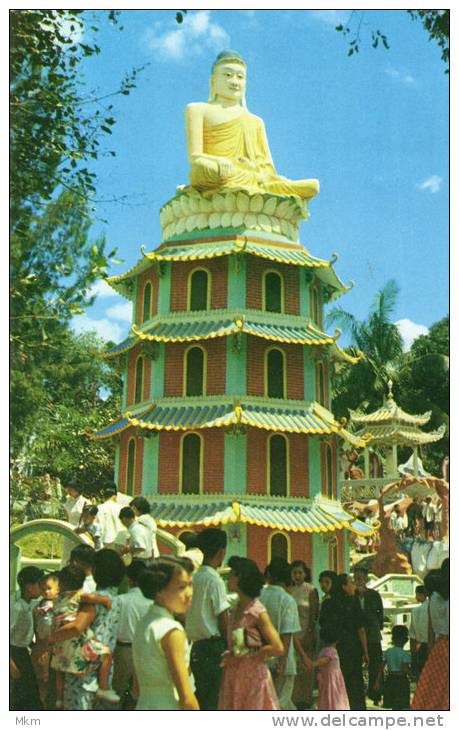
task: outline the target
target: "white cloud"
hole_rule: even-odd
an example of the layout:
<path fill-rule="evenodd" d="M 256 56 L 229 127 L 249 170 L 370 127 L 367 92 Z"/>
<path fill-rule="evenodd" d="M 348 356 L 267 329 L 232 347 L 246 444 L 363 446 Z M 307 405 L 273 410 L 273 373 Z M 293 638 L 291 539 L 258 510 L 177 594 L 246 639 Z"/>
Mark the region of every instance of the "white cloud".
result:
<path fill-rule="evenodd" d="M 431 193 L 435 193 L 439 192 L 442 181 L 442 178 L 437 175 L 433 175 L 425 180 L 417 184 L 416 187 L 419 190 L 427 190 L 431 192 Z"/>
<path fill-rule="evenodd" d="M 104 279 L 100 279 L 93 284 L 88 292 L 90 296 L 94 296 L 102 298 L 110 298 L 119 296 L 116 291 L 112 289 L 108 283 Z"/>
<path fill-rule="evenodd" d="M 349 18 L 350 12 L 344 13 L 343 11 L 335 10 L 313 10 L 309 13 L 314 19 L 328 26 L 330 26 L 334 29 L 337 25 L 341 24 L 345 24 Z"/>
<path fill-rule="evenodd" d="M 403 72 L 396 69 L 391 66 L 386 66 L 383 70 L 385 74 L 398 81 L 406 85 L 411 85 L 416 84 L 415 78 L 408 72 Z"/>
<path fill-rule="evenodd" d="M 161 60 L 179 62 L 194 55 L 200 55 L 207 50 L 220 51 L 230 46 L 230 37 L 223 27 L 211 19 L 211 10 L 201 10 L 194 12 L 190 12 L 185 16 L 182 24 L 169 31 L 164 31 L 164 24 L 156 23 L 150 28 L 146 30 L 145 35 L 147 46 L 158 55 Z"/>
<path fill-rule="evenodd" d="M 108 318 L 118 320 L 125 321 L 131 324 L 132 320 L 132 302 L 123 302 L 107 308 L 105 313 Z"/>
<path fill-rule="evenodd" d="M 417 324 L 408 319 L 403 319 L 396 322 L 395 323 L 398 328 L 403 340 L 403 345 L 404 351 L 408 351 L 416 338 L 422 335 L 427 335 L 429 331 L 427 327 L 421 324 Z"/>
<path fill-rule="evenodd" d="M 122 327 L 106 318 L 98 319 L 91 319 L 87 314 L 75 316 L 73 319 L 71 325 L 76 334 L 80 334 L 83 332 L 94 332 L 99 336 L 105 340 L 110 340 L 116 342 L 123 340 L 123 331 Z"/>

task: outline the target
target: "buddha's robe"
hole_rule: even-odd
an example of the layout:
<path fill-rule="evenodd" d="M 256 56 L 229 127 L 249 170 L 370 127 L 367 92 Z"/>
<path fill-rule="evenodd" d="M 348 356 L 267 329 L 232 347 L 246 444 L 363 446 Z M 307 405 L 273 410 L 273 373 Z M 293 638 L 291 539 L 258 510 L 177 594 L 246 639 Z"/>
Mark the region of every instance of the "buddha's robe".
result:
<path fill-rule="evenodd" d="M 269 192 L 280 195 L 298 197 L 307 201 L 317 194 L 319 187 L 317 180 L 307 180 L 291 181 L 276 174 L 268 146 L 263 120 L 245 111 L 241 116 L 229 121 L 215 125 L 210 125 L 204 121 L 203 128 L 203 154 L 229 159 L 235 168 L 234 174 L 222 180 L 215 165 L 210 170 L 198 160 L 191 165 L 190 180 L 191 186 L 201 192 L 229 189 L 242 189 L 251 194 Z"/>

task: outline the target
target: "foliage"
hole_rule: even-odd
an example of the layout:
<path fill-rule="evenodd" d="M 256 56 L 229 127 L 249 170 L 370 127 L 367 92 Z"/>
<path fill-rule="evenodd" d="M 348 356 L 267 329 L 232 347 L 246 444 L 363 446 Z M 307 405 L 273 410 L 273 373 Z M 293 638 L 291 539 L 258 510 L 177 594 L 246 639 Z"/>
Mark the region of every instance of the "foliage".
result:
<path fill-rule="evenodd" d="M 398 368 L 403 349 L 401 336 L 397 327 L 392 323 L 391 318 L 395 308 L 399 288 L 394 280 L 390 280 L 376 295 L 367 320 L 359 321 L 351 314 L 338 307 L 330 311 L 327 317 L 327 323 L 336 324 L 351 335 L 354 347 L 364 353 L 364 359 L 350 368 L 341 366 L 337 368 L 334 385 L 333 405 L 338 417 L 348 416 L 348 410 L 362 407 L 371 409 L 379 407 L 386 392 L 388 379 L 396 380 Z"/>
<path fill-rule="evenodd" d="M 414 413 L 423 413 L 430 410 L 432 415 L 424 430 L 432 431 L 444 424 L 446 428 L 445 436 L 439 441 L 423 447 L 423 461 L 425 469 L 434 475 L 441 476 L 441 465 L 443 457 L 449 453 L 449 318 L 446 317 L 433 325 L 427 335 L 421 336 L 415 340 L 410 350 L 404 357 L 404 364 L 400 371 L 397 395 L 398 402 L 406 411 Z"/>
<path fill-rule="evenodd" d="M 112 473 L 113 445 L 99 446 L 82 434 L 86 426 L 98 427 L 118 411 L 120 381 L 94 354 L 101 344 L 88 337 L 76 338 L 69 329 L 70 319 L 92 302 L 90 285 L 105 275 L 111 263 L 116 262 L 114 250 L 107 252 L 104 239 L 91 240 L 89 234 L 95 202 L 96 174 L 92 168 L 102 154 L 115 155 L 102 145 L 115 123 L 113 106 L 105 100 L 116 95 L 127 96 L 135 86 L 138 69 L 132 69 L 118 85 L 101 96 L 85 91 L 82 67 L 84 62 L 101 52 L 93 39 L 103 21 L 117 23 L 119 11 L 103 11 L 94 15 L 80 10 L 32 10 L 10 11 L 11 49 L 11 179 L 11 383 L 13 491 L 19 475 L 34 478 L 48 472 L 67 481 L 77 472 L 89 485 Z M 100 396 L 100 385 L 112 394 L 105 402 Z M 24 482 L 19 486 L 27 492 L 28 486 Z"/>
<path fill-rule="evenodd" d="M 449 65 L 449 32 L 450 21 L 449 10 L 407 10 L 413 20 L 420 20 L 429 37 L 429 41 L 433 40 L 437 42 L 442 51 L 441 56 L 442 61 Z M 335 30 L 342 33 L 349 43 L 348 56 L 351 56 L 359 52 L 362 41 L 361 36 L 362 26 L 365 25 L 364 20 L 364 11 L 351 10 L 347 23 L 336 26 Z M 380 46 L 389 49 L 389 42 L 387 36 L 379 30 L 371 30 L 371 44 L 374 49 Z M 444 71 L 449 74 L 449 67 Z"/>
<path fill-rule="evenodd" d="M 19 476 L 25 475 L 33 478 L 46 474 L 59 479 L 64 486 L 71 481 L 78 482 L 86 494 L 95 491 L 102 483 L 113 479 L 114 445 L 112 440 L 100 443 L 93 440 L 88 433 L 89 429 L 97 430 L 119 415 L 122 383 L 119 374 L 96 355 L 104 349 L 105 343 L 91 333 L 75 335 L 66 330 L 61 336 L 59 343 L 47 365 L 46 376 L 40 367 L 32 372 L 31 397 L 34 403 L 33 411 L 28 406 L 28 400 L 17 402 L 23 408 L 15 414 L 15 423 L 21 423 L 23 428 L 14 430 L 13 450 L 15 454 L 15 470 Z"/>

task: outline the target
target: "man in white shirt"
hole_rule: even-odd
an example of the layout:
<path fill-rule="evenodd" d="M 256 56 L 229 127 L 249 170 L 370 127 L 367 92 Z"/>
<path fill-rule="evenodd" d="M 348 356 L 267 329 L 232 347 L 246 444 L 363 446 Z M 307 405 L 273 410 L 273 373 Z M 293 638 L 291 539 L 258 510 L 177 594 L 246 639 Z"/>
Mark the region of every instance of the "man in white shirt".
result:
<path fill-rule="evenodd" d="M 32 711 L 43 709 L 40 699 L 39 690 L 32 664 L 29 649 L 34 636 L 33 610 L 38 603 L 41 595 L 41 586 L 40 582 L 43 577 L 43 571 L 33 566 L 28 566 L 18 573 L 17 580 L 20 590 L 20 597 L 11 600 L 10 607 L 10 676 L 12 681 L 11 686 L 11 710 L 21 711 L 25 710 Z"/>
<path fill-rule="evenodd" d="M 157 544 L 157 526 L 155 520 L 150 514 L 151 510 L 150 504 L 146 498 L 141 496 L 137 496 L 131 501 L 129 506 L 134 510 L 138 523 L 143 525 L 149 530 L 152 547 L 152 557 L 154 558 L 159 557 L 159 552 Z"/>
<path fill-rule="evenodd" d="M 103 492 L 104 502 L 98 506 L 98 513 L 97 518 L 102 531 L 101 540 L 103 547 L 108 548 L 114 548 L 117 536 L 122 529 L 122 525 L 119 519 L 119 515 L 122 505 L 117 500 L 117 486 L 113 483 L 106 487 Z"/>
<path fill-rule="evenodd" d="M 412 667 L 416 677 L 420 676 L 423 667 L 427 658 L 428 648 L 429 618 L 429 602 L 427 596 L 427 592 L 424 586 L 420 585 L 416 587 L 416 601 L 420 604 L 411 611 L 411 620 L 409 632 L 410 642 L 410 648 L 412 660 Z"/>
<path fill-rule="evenodd" d="M 137 583 L 138 576 L 145 568 L 145 562 L 135 559 L 126 569 L 129 586 L 129 591 L 118 596 L 118 602 L 120 606 L 120 617 L 117 634 L 117 642 L 113 657 L 114 665 L 113 688 L 121 698 L 121 709 L 134 709 L 134 703 L 130 694 L 134 675 L 134 668 L 132 654 L 132 644 L 137 626 L 139 621 L 153 605 L 153 600 L 145 598 Z"/>
<path fill-rule="evenodd" d="M 123 507 L 119 514 L 120 521 L 129 533 L 128 544 L 121 549 L 121 555 L 129 554 L 136 558 L 148 561 L 152 559 L 153 549 L 151 534 L 149 530 L 135 519 L 135 513 L 131 507 Z"/>
<path fill-rule="evenodd" d="M 186 616 L 186 631 L 189 638 L 193 643 L 191 654 L 191 668 L 196 684 L 196 695 L 201 710 L 217 710 L 222 670 L 220 666 L 222 654 L 226 648 L 228 612 L 229 605 L 224 582 L 218 574 L 217 569 L 222 565 L 226 550 L 227 537 L 225 531 L 215 528 L 208 528 L 200 533 L 197 540 L 197 546 L 204 555 L 203 566 L 193 575 L 193 597 L 191 606 Z"/>
<path fill-rule="evenodd" d="M 296 664 L 293 635 L 301 631 L 297 604 L 293 597 L 287 592 L 286 588 L 290 583 L 290 567 L 287 561 L 281 558 L 274 558 L 267 567 L 265 574 L 268 584 L 262 589 L 260 600 L 266 608 L 273 625 L 278 632 L 284 645 L 285 652 L 283 657 L 271 660 L 267 663 L 270 668 L 278 697 L 280 709 L 285 710 L 297 710 L 292 700 L 292 695 L 296 673 Z"/>

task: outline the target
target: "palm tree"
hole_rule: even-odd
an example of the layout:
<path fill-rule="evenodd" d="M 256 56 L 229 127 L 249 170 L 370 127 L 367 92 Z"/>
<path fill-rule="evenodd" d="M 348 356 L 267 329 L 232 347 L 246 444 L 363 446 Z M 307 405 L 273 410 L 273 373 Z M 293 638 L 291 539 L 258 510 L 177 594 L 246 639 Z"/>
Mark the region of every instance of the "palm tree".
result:
<path fill-rule="evenodd" d="M 338 416 L 348 416 L 348 408 L 378 408 L 387 391 L 387 382 L 391 380 L 396 383 L 403 353 L 403 342 L 398 328 L 391 320 L 396 305 L 399 288 L 395 280 L 391 279 L 378 291 L 372 304 L 367 319 L 360 321 L 355 316 L 339 307 L 334 308 L 327 316 L 327 325 L 337 325 L 351 336 L 353 346 L 364 353 L 365 359 L 353 366 L 337 368 L 334 381 L 333 406 Z"/>

